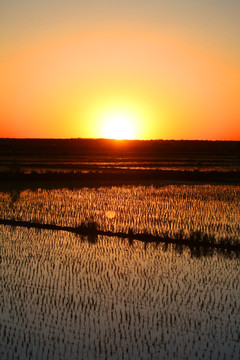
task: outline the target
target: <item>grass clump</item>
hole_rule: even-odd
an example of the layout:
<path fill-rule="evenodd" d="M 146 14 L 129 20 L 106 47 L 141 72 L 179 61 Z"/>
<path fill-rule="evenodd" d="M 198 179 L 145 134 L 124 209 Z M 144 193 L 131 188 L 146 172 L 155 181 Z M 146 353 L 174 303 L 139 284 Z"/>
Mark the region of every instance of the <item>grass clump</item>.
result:
<path fill-rule="evenodd" d="M 80 231 L 86 233 L 96 233 L 99 229 L 99 224 L 95 221 L 89 221 L 85 222 L 81 222 L 81 224 L 76 228 Z"/>

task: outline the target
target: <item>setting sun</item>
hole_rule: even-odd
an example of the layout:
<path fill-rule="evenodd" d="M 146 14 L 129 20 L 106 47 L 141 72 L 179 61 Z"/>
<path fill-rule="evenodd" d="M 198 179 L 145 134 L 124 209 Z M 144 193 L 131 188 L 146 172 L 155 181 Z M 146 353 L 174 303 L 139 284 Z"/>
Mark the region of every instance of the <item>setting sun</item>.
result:
<path fill-rule="evenodd" d="M 93 137 L 97 138 L 101 138 L 121 140 L 131 140 L 144 138 L 147 133 L 146 126 L 146 119 L 153 118 L 153 107 L 139 96 L 132 96 L 131 94 L 124 96 L 118 94 L 115 96 L 107 92 L 104 96 L 99 96 L 96 100 L 94 99 L 86 105 L 85 111 L 77 115 L 77 118 L 82 117 L 87 119 L 85 126 L 86 130 L 89 134 L 94 131 Z"/>
<path fill-rule="evenodd" d="M 122 139 L 134 139 L 136 136 L 136 126 L 134 123 L 134 119 L 132 115 L 130 114 L 122 112 L 113 112 L 107 116 L 105 121 L 103 124 L 102 133 L 104 138 L 115 139 L 121 140 Z"/>

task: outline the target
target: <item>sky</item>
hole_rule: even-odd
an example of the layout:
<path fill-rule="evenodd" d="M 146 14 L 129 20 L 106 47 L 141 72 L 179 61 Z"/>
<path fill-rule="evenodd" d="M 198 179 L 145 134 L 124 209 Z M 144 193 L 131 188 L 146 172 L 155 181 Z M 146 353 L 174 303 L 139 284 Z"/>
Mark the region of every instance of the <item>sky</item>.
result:
<path fill-rule="evenodd" d="M 105 137 L 151 139 L 240 140 L 240 0 L 234 0 L 121 0 L 67 0 L 9 0 L 0 2 L 0 137 L 19 138 L 100 138 Z"/>

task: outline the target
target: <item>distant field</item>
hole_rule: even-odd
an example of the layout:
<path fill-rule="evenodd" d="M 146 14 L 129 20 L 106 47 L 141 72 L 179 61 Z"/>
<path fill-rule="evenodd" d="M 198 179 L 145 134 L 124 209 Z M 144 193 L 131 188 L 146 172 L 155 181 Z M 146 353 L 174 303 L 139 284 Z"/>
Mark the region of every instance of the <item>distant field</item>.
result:
<path fill-rule="evenodd" d="M 43 183 L 54 182 L 56 186 L 63 182 L 75 182 L 84 184 L 89 182 L 95 185 L 104 183 L 109 184 L 148 183 L 175 182 L 240 183 L 240 142 L 216 141 L 122 141 L 98 139 L 67 139 L 63 140 L 41 139 L 0 139 L 0 183 L 24 183 L 28 182 L 32 184 L 38 182 Z"/>

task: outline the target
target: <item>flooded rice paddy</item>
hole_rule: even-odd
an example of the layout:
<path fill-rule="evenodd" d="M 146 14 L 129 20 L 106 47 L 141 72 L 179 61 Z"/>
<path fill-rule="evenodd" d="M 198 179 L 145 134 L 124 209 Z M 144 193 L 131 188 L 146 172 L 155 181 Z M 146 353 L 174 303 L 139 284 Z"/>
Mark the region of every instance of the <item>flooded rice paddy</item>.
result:
<path fill-rule="evenodd" d="M 0 226 L 1 250 L 1 275 L 0 294 L 1 332 L 0 359 L 201 359 L 238 359 L 240 348 L 240 310 L 239 257 L 233 255 L 228 257 L 213 251 L 210 256 L 194 256 L 188 248 L 142 243 L 136 240 L 131 241 L 101 236 L 93 243 L 87 238 L 60 231 L 38 230 L 7 226 Z M 184 236 L 188 236 L 188 232 L 197 230 L 214 235 L 218 239 L 226 237 L 239 241 L 240 233 L 239 229 L 240 219 L 239 211 L 240 187 L 203 185 L 205 186 L 168 186 L 160 188 L 148 187 L 121 187 L 69 190 L 46 190 L 0 193 L 0 217 L 4 218 L 76 226 L 82 221 L 95 220 L 101 228 L 124 231 L 130 227 L 137 232 L 147 231 L 152 233 L 177 235 L 180 230 L 184 231 Z"/>
<path fill-rule="evenodd" d="M 170 185 L 156 188 L 152 186 L 134 186 L 87 188 L 72 190 L 67 189 L 49 190 L 40 189 L 36 191 L 27 190 L 20 192 L 0 193 L 0 218 L 69 226 L 79 226 L 81 222 L 96 221 L 102 230 L 127 233 L 130 229 L 135 233 L 148 233 L 160 236 L 178 237 L 189 238 L 193 232 L 198 232 L 209 237 L 213 236 L 216 240 L 227 239 L 233 242 L 240 242 L 240 186 L 188 185 Z"/>

